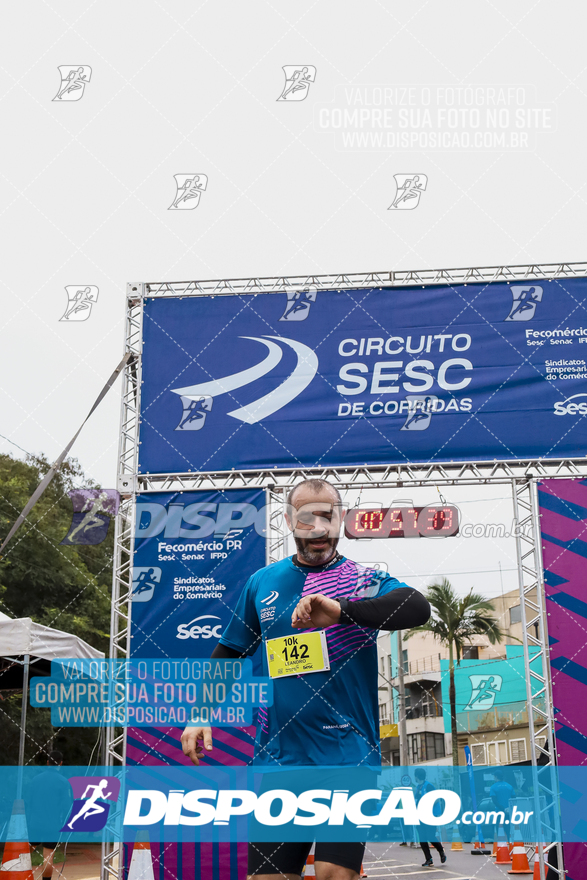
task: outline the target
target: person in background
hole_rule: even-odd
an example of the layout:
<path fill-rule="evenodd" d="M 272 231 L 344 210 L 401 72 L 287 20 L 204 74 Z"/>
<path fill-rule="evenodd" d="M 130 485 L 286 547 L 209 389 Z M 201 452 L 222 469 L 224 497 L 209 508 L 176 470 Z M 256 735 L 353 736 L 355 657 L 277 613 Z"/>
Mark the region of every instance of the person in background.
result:
<path fill-rule="evenodd" d="M 431 826 L 420 824 L 418 828 L 420 844 L 426 860 L 422 866 L 425 867 L 433 867 L 434 863 L 430 851 L 430 843 L 439 852 L 441 864 L 444 864 L 447 859 L 444 849 L 441 843 L 435 840 L 436 832 L 437 829 Z M 422 768 L 417 768 L 414 774 L 417 784 L 414 794 L 416 805 L 425 794 L 435 789 L 435 786 L 426 780 L 426 771 Z"/>
<path fill-rule="evenodd" d="M 49 769 L 35 778 L 31 796 L 51 805 L 51 812 L 54 816 L 59 817 L 60 825 L 64 824 L 68 816 L 72 800 L 70 783 L 62 776 L 59 769 L 63 763 L 63 754 L 57 750 L 52 750 L 49 754 L 46 764 Z M 43 851 L 43 861 L 42 876 L 43 880 L 52 880 L 54 857 L 60 841 L 46 841 L 42 843 Z"/>
<path fill-rule="evenodd" d="M 504 772 L 500 769 L 496 769 L 493 773 L 495 783 L 490 787 L 489 794 L 495 806 L 498 811 L 503 811 L 505 820 L 504 828 L 508 842 L 510 842 L 510 815 L 509 804 L 510 798 L 514 797 L 515 793 L 514 789 L 511 784 L 504 780 Z M 494 835 L 494 839 L 497 840 L 497 828 L 495 828 Z"/>

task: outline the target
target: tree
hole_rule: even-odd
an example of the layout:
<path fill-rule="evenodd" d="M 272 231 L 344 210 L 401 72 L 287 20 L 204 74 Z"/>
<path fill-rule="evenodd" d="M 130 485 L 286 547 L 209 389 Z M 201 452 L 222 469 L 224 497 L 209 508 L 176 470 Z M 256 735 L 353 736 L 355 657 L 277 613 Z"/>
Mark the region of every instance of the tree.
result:
<path fill-rule="evenodd" d="M 471 637 L 475 635 L 485 635 L 492 645 L 503 640 L 504 635 L 496 619 L 486 613 L 495 610 L 492 602 L 481 595 L 472 591 L 462 598 L 458 597 L 448 578 L 443 578 L 438 582 L 430 584 L 425 594 L 432 608 L 432 616 L 426 624 L 410 629 L 404 636 L 405 641 L 417 633 L 430 632 L 449 649 L 449 692 L 451 724 L 453 765 L 458 767 L 459 761 L 458 756 L 455 677 L 454 678 L 455 658 L 459 666 L 464 645 L 471 642 Z"/>
<path fill-rule="evenodd" d="M 72 504 L 67 492 L 74 488 L 100 488 L 85 476 L 77 460 L 66 461 L 5 550 L 0 563 L 0 610 L 11 618 L 30 617 L 36 622 L 77 635 L 96 648 L 108 654 L 114 526 L 111 522 L 107 539 L 98 545 L 60 545 L 72 522 Z M 87 763 L 99 733 L 97 728 L 64 728 L 58 731 L 51 728 L 49 710 L 29 707 L 28 713 L 25 763 L 35 759 L 44 764 L 50 745 L 63 751 L 66 764 Z M 0 454 L 0 543 L 6 535 L 50 465 L 43 457 L 20 460 Z M 0 692 L 0 739 L 5 744 L 4 763 L 17 763 L 21 694 Z M 100 758 L 99 749 L 94 750 L 94 760 Z"/>

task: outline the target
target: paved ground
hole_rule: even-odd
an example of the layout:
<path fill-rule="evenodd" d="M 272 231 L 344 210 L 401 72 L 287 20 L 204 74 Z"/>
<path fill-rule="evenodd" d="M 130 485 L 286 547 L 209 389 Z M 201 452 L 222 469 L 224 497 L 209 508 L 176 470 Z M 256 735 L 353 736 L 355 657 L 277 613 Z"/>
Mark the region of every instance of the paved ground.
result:
<path fill-rule="evenodd" d="M 424 857 L 421 849 L 401 846 L 397 843 L 374 843 L 369 845 L 365 855 L 364 868 L 371 880 L 386 880 L 397 877 L 408 878 L 413 876 L 419 880 L 427 875 L 440 880 L 491 880 L 504 880 L 511 865 L 498 866 L 490 856 L 476 856 L 470 854 L 471 846 L 464 844 L 463 852 L 451 852 L 449 843 L 446 847 L 447 862 L 442 866 L 437 852 L 432 850 L 434 868 L 422 868 Z M 534 861 L 530 858 L 530 870 Z M 531 873 L 527 880 L 531 880 Z"/>
<path fill-rule="evenodd" d="M 101 864 L 101 846 L 93 844 L 68 844 L 65 863 L 56 865 L 53 871 L 53 880 L 99 880 Z M 33 869 L 35 880 L 39 880 L 42 874 L 42 865 Z"/>
<path fill-rule="evenodd" d="M 408 878 L 413 875 L 418 880 L 428 875 L 439 880 L 504 880 L 510 866 L 497 866 L 494 859 L 488 856 L 475 856 L 470 854 L 470 845 L 464 845 L 463 852 L 450 852 L 450 843 L 446 849 L 448 858 L 444 865 L 440 865 L 438 854 L 433 849 L 434 868 L 422 868 L 424 857 L 420 848 L 403 847 L 396 843 L 374 843 L 369 845 L 365 857 L 364 866 L 370 880 L 390 880 L 397 877 Z M 54 869 L 53 880 L 99 880 L 101 849 L 99 845 L 72 844 L 68 847 L 66 863 Z M 40 880 L 41 866 L 34 868 L 34 880 Z M 530 869 L 534 866 L 530 858 Z M 63 868 L 60 878 L 58 871 Z"/>

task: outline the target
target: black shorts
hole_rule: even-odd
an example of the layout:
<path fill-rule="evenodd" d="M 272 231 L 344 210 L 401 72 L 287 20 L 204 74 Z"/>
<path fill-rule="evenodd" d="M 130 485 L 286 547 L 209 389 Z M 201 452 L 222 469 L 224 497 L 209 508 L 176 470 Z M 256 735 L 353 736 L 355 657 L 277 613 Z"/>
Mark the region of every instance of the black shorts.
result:
<path fill-rule="evenodd" d="M 248 852 L 248 873 L 252 875 L 259 874 L 295 874 L 300 875 L 312 846 L 312 842 L 263 842 L 249 843 Z M 357 842 L 316 842 L 315 861 L 329 862 L 353 870 L 359 875 L 365 848 L 365 843 Z"/>

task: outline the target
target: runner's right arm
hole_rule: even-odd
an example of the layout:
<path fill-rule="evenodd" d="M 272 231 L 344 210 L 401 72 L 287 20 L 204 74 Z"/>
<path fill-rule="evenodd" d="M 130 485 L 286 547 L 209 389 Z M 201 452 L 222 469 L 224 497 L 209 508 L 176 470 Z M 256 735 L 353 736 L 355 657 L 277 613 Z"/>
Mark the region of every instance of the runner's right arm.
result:
<path fill-rule="evenodd" d="M 226 659 L 241 658 L 252 655 L 261 641 L 261 628 L 254 602 L 255 598 L 255 584 L 252 576 L 247 582 L 236 606 L 232 618 L 221 639 L 212 652 L 211 659 Z M 211 751 L 213 747 L 211 727 L 186 727 L 181 737 L 182 751 L 195 765 L 199 764 L 206 751 Z"/>

